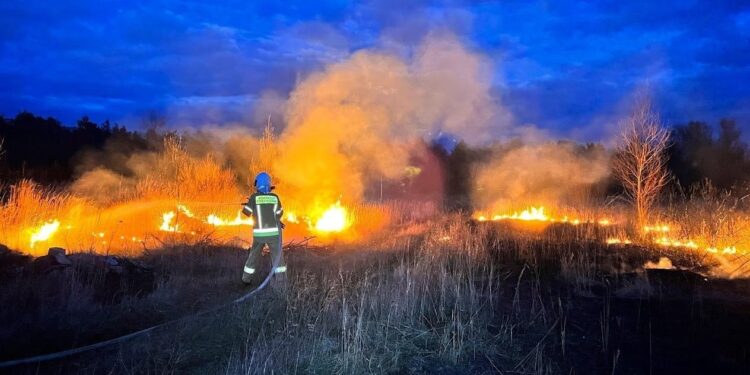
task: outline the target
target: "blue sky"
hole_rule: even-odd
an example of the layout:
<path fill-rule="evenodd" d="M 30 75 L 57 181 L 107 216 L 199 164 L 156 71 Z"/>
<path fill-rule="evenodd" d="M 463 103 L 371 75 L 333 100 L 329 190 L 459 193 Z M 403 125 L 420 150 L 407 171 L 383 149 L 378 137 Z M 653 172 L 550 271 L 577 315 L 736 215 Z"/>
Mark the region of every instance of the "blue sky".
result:
<path fill-rule="evenodd" d="M 24 109 L 71 123 L 86 114 L 96 121 L 107 119 L 136 128 L 151 110 L 165 114 L 171 123 L 189 125 L 260 122 L 254 107 L 262 95 L 286 96 L 299 79 L 331 62 L 339 61 L 358 49 L 387 46 L 407 51 L 433 30 L 449 30 L 493 62 L 495 94 L 519 124 L 533 124 L 554 133 L 581 138 L 596 137 L 599 128 L 620 116 L 634 92 L 646 86 L 653 94 L 666 122 L 679 123 L 693 119 L 715 122 L 722 117 L 736 118 L 744 128 L 750 128 L 750 3 L 746 1 L 607 1 L 585 2 L 561 1 L 446 2 L 393 0 L 362 2 L 336 1 L 287 1 L 281 2 L 164 0 L 143 2 L 82 1 L 2 2 L 0 11 L 0 114 L 11 116 Z"/>

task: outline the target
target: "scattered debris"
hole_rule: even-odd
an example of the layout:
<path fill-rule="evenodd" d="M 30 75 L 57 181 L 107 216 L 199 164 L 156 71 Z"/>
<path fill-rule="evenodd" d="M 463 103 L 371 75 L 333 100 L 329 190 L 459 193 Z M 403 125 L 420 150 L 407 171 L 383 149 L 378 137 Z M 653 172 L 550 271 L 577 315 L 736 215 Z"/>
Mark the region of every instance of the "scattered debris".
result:
<path fill-rule="evenodd" d="M 104 256 L 90 253 L 71 254 L 70 258 L 75 266 L 78 277 L 89 279 L 97 278 L 102 281 L 96 283 L 94 294 L 96 300 L 107 303 L 116 303 L 126 296 L 143 296 L 147 295 L 156 289 L 156 280 L 153 268 L 135 260 L 122 257 Z"/>
<path fill-rule="evenodd" d="M 41 280 L 49 279 L 48 283 L 58 283 L 53 275 L 69 275 L 80 282 L 93 285 L 95 300 L 105 303 L 116 303 L 126 296 L 146 296 L 156 289 L 156 280 L 154 268 L 136 260 L 123 257 L 107 256 L 90 253 L 83 253 L 67 254 L 66 249 L 58 247 L 49 248 L 47 255 L 35 258 L 12 251 L 4 245 L 0 245 L 0 279 L 16 278 L 25 273 Z"/>
<path fill-rule="evenodd" d="M 55 261 L 59 264 L 64 265 L 68 265 L 68 266 L 72 265 L 72 262 L 68 259 L 66 255 L 66 250 L 63 248 L 57 247 L 53 247 L 48 249 L 48 256 L 49 256 L 53 257 Z"/>
<path fill-rule="evenodd" d="M 66 250 L 58 247 L 53 247 L 48 250 L 48 254 L 45 256 L 39 257 L 34 260 L 31 265 L 31 272 L 38 274 L 49 274 L 51 273 L 65 270 L 72 266 L 73 264 L 66 254 Z"/>

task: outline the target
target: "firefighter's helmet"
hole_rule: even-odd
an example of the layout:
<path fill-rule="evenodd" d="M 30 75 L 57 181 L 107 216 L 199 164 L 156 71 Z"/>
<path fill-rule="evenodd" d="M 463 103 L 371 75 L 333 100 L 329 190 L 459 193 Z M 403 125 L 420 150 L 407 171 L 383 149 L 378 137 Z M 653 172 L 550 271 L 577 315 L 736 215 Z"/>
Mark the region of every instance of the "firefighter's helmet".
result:
<path fill-rule="evenodd" d="M 254 185 L 257 191 L 261 193 L 270 193 L 273 187 L 271 181 L 271 176 L 265 172 L 260 172 L 256 177 Z"/>

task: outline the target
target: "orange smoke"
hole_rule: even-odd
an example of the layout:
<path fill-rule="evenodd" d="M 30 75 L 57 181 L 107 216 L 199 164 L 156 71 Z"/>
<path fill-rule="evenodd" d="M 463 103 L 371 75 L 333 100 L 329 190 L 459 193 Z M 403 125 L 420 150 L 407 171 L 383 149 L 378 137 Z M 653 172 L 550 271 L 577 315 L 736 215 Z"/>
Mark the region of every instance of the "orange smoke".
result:
<path fill-rule="evenodd" d="M 429 36 L 409 59 L 381 50 L 365 50 L 354 53 L 349 59 L 333 64 L 303 80 L 291 94 L 286 106 L 287 125 L 279 140 L 278 159 L 272 163 L 272 174 L 279 182 L 279 193 L 295 211 L 308 212 L 316 216 L 324 214 L 342 228 L 348 225 L 338 206 L 351 208 L 367 201 L 367 191 L 383 180 L 390 181 L 401 179 L 410 173 L 409 157 L 415 140 L 445 131 L 467 140 L 477 140 L 488 134 L 491 124 L 504 126 L 507 116 L 491 93 L 491 70 L 480 55 L 470 52 L 454 36 Z"/>

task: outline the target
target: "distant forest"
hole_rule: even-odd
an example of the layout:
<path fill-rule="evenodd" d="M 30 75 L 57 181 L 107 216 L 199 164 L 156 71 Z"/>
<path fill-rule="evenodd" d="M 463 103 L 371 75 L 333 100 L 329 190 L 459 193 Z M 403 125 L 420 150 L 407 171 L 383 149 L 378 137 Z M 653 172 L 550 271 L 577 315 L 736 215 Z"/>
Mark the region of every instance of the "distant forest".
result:
<path fill-rule="evenodd" d="M 83 171 L 77 170 L 84 152 L 92 150 L 102 150 L 116 144 L 120 151 L 131 152 L 161 148 L 161 137 L 154 128 L 144 132 L 128 131 L 125 127 L 111 124 L 107 121 L 98 125 L 84 116 L 72 127 L 63 125 L 59 120 L 51 117 L 44 118 L 28 112 L 21 112 L 11 119 L 0 116 L 0 138 L 2 142 L 0 161 L 0 175 L 4 181 L 13 181 L 23 178 L 28 178 L 47 185 L 63 184 L 72 181 Z"/>
<path fill-rule="evenodd" d="M 73 126 L 65 126 L 58 120 L 50 117 L 44 118 L 28 112 L 21 112 L 13 118 L 0 117 L 0 178 L 5 182 L 11 182 L 23 178 L 29 178 L 47 185 L 64 184 L 73 180 L 83 171 L 76 170 L 85 151 L 110 149 L 116 147 L 118 152 L 125 153 L 161 149 L 163 136 L 158 126 L 148 126 L 144 131 L 130 131 L 123 127 L 106 121 L 98 125 L 84 116 Z M 695 121 L 673 127 L 671 148 L 669 148 L 670 168 L 680 186 L 686 188 L 708 180 L 717 188 L 728 189 L 750 182 L 750 151 L 742 139 L 741 128 L 732 120 L 726 119 L 719 122 L 717 129 L 704 122 Z M 465 144 L 457 150 L 467 150 Z"/>

